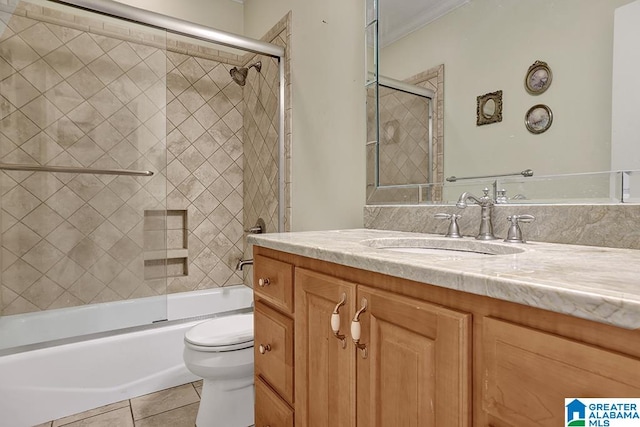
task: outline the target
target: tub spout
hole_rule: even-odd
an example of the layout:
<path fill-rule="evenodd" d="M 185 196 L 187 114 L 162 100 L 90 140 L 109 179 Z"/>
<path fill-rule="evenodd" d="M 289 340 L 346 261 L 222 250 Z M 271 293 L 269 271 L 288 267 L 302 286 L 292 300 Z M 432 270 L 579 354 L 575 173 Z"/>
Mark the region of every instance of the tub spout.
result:
<path fill-rule="evenodd" d="M 239 259 L 236 265 L 236 270 L 238 271 L 242 271 L 245 266 L 249 265 L 253 265 L 253 259 L 243 260 L 244 259 Z"/>

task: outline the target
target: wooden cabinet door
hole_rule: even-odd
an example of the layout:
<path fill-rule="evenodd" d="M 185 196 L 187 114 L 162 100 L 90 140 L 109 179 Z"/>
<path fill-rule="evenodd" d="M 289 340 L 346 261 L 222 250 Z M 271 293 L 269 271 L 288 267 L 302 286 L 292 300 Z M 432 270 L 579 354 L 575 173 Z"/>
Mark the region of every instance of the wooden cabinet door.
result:
<path fill-rule="evenodd" d="M 489 416 L 491 424 L 496 427 L 510 426 L 525 427 L 554 427 L 564 424 L 565 398 L 580 397 L 640 397 L 640 360 L 610 351 L 519 325 L 488 317 L 483 319 L 483 355 L 484 359 L 483 398 L 483 409 Z"/>
<path fill-rule="evenodd" d="M 271 427 L 294 427 L 294 416 L 293 412 L 287 404 L 278 397 L 275 391 L 271 390 L 267 384 L 259 377 L 256 377 L 255 386 L 255 426 L 262 427 L 268 426 Z"/>
<path fill-rule="evenodd" d="M 355 427 L 355 366 L 354 347 L 349 336 L 349 327 L 353 312 L 356 290 L 356 285 L 329 276 L 302 269 L 296 267 L 295 274 L 296 291 L 295 299 L 295 426 L 300 427 Z M 344 344 L 333 335 L 331 325 L 331 314 L 344 295 L 346 303 L 339 308 L 340 320 L 340 334 L 345 335 Z"/>
<path fill-rule="evenodd" d="M 359 286 L 356 310 L 360 307 L 363 299 L 367 300 L 367 310 L 361 314 L 361 343 L 367 346 L 368 352 L 367 358 L 363 358 L 361 352 L 357 352 L 357 427 L 465 427 L 471 424 L 471 347 L 470 326 L 471 315 L 458 312 L 418 300 L 366 287 Z"/>

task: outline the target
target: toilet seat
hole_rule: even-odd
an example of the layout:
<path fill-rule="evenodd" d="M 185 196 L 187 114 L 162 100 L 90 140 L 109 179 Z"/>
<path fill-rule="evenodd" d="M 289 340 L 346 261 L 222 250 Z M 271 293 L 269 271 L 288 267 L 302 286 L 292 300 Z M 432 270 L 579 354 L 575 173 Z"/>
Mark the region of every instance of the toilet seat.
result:
<path fill-rule="evenodd" d="M 211 319 L 200 323 L 191 328 L 185 335 L 185 345 L 194 350 L 208 352 L 223 352 L 240 350 L 253 347 L 253 313 L 228 316 Z"/>

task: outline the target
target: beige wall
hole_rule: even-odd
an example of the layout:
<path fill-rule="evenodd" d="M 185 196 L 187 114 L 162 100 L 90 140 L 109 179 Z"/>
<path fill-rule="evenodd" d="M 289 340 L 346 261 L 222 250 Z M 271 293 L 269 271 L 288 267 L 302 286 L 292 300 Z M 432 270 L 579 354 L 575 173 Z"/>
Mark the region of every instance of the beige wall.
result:
<path fill-rule="evenodd" d="M 539 0 L 534 8 L 527 2 L 508 2 L 493 0 L 475 0 L 385 49 L 380 57 L 381 74 L 402 79 L 439 64 L 445 63 L 445 175 L 461 176 L 488 173 L 502 173 L 531 168 L 539 175 L 566 172 L 583 172 L 609 169 L 610 159 L 613 10 L 629 0 Z M 476 122 L 476 96 L 502 89 L 504 107 L 502 123 L 477 127 Z M 523 83 L 527 69 L 536 60 L 546 61 L 552 69 L 553 81 L 549 89 L 541 95 L 533 96 L 526 93 Z M 532 135 L 523 127 L 524 114 L 532 106 L 539 103 L 548 104 L 554 113 L 554 121 L 550 130 L 540 135 Z"/>
<path fill-rule="evenodd" d="M 266 2 L 262 0 L 245 0 L 245 34 L 251 37 L 259 37 L 291 9 L 292 16 L 291 67 L 293 127 L 292 152 L 292 231 L 357 227 L 362 226 L 362 210 L 365 200 L 365 137 L 364 42 L 364 5 L 362 1 L 348 2 L 337 0 L 318 1 L 302 0 L 280 0 Z"/>
<path fill-rule="evenodd" d="M 637 96 L 640 91 L 640 82 L 637 71 L 640 66 L 640 52 L 637 47 L 640 36 L 640 0 L 636 0 L 630 4 L 616 11 L 615 25 L 613 76 L 614 74 L 612 117 L 612 169 L 640 169 L 640 146 L 637 142 L 637 137 L 640 133 L 640 122 L 638 121 L 637 108 L 638 101 Z"/>

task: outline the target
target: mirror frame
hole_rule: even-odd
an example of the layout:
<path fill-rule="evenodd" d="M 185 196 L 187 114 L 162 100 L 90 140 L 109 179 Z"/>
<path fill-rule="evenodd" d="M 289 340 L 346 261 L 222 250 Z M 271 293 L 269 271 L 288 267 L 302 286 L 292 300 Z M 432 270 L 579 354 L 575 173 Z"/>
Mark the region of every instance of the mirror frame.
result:
<path fill-rule="evenodd" d="M 477 97 L 477 118 L 476 125 L 480 126 L 500 122 L 502 121 L 502 111 L 503 107 L 502 98 L 502 89 L 494 92 L 488 93 Z M 485 115 L 484 108 L 489 101 L 493 101 L 495 104 L 494 112 L 491 116 Z"/>

